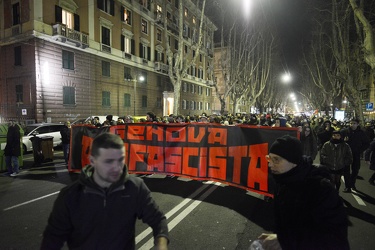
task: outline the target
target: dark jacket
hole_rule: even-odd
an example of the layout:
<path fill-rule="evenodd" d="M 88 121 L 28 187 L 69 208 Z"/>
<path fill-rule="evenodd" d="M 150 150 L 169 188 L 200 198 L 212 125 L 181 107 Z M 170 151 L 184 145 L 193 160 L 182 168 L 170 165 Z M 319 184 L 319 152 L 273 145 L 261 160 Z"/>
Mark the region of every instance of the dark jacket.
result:
<path fill-rule="evenodd" d="M 332 128 L 331 126 L 327 132 L 325 125 L 327 123 L 332 124 L 328 121 L 327 121 L 322 124 L 317 133 L 317 136 L 319 140 L 319 144 L 320 148 L 323 146 L 325 142 L 329 141 L 332 137 L 332 134 L 334 130 L 333 126 Z"/>
<path fill-rule="evenodd" d="M 370 144 L 369 148 L 365 151 L 365 153 L 364 158 L 365 156 L 365 161 L 370 161 L 370 170 L 375 170 L 375 140 L 373 140 Z"/>
<path fill-rule="evenodd" d="M 137 218 L 148 224 L 153 230 L 154 237 L 158 237 L 163 236 L 168 238 L 168 231 L 166 219 L 164 215 L 159 209 L 152 198 L 149 190 L 141 178 L 129 175 L 125 171 L 120 181 L 111 185 L 107 190 L 102 189 L 92 180 L 93 168 L 89 166 L 81 173 L 79 180 L 61 190 L 56 200 L 46 228 L 43 235 L 43 239 L 41 249 L 61 249 L 65 241 L 67 242 L 69 249 L 135 249 L 135 224 Z"/>
<path fill-rule="evenodd" d="M 324 144 L 321 150 L 320 155 L 320 163 L 325 166 L 332 170 L 338 170 L 342 169 L 346 166 L 350 166 L 351 163 L 352 165 L 353 158 L 351 150 L 348 144 L 343 141 L 337 144 L 332 143 L 334 142 L 329 141 Z"/>
<path fill-rule="evenodd" d="M 66 126 L 65 126 L 60 130 L 61 140 L 62 140 L 62 144 L 70 144 L 70 137 L 71 129 Z"/>
<path fill-rule="evenodd" d="M 4 149 L 4 152 L 5 156 L 17 156 L 17 157 L 21 155 L 21 151 L 20 134 L 20 130 L 17 124 L 13 126 L 9 126 L 7 134 L 7 138 L 6 145 Z"/>
<path fill-rule="evenodd" d="M 273 176 L 277 185 L 274 198 L 275 206 L 275 233 L 277 233 L 280 244 L 283 250 L 298 249 L 333 249 L 342 250 L 349 249 L 349 245 L 347 236 L 348 224 L 348 219 L 341 199 L 332 185 L 329 180 L 330 177 L 327 169 L 323 167 L 317 168 L 311 164 L 311 159 L 304 158 L 296 167 L 283 174 Z"/>
<path fill-rule="evenodd" d="M 349 128 L 342 131 L 341 130 L 341 134 L 345 137 L 343 138 L 348 137 L 348 140 L 346 140 L 346 143 L 348 143 L 351 149 L 353 154 L 357 154 L 358 155 L 368 148 L 369 146 L 370 140 L 364 131 L 358 126 L 356 130 L 354 130 L 349 127 Z"/>
<path fill-rule="evenodd" d="M 303 148 L 303 154 L 309 156 L 313 159 L 315 159 L 318 151 L 317 145 L 317 141 L 313 130 L 310 127 L 310 133 L 307 137 L 305 134 L 306 127 L 303 127 L 300 138 Z"/>

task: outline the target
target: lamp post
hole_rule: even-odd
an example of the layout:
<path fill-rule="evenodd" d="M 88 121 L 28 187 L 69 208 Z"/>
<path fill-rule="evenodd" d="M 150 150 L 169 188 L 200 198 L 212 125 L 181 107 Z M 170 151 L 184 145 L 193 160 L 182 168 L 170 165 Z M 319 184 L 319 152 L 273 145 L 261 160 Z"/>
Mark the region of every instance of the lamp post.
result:
<path fill-rule="evenodd" d="M 143 82 L 144 80 L 144 76 L 140 75 L 138 77 L 132 80 L 134 84 L 134 90 L 133 105 L 134 112 L 133 116 L 135 116 L 136 112 L 136 89 L 138 80 L 138 78 L 140 82 Z"/>

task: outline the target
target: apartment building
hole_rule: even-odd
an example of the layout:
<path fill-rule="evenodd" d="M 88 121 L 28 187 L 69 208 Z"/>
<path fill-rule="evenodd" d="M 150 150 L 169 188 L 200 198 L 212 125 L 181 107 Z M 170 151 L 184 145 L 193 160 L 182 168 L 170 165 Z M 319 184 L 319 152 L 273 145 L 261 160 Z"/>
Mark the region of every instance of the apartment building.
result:
<path fill-rule="evenodd" d="M 213 100 L 212 92 L 213 66 L 213 34 L 217 27 L 205 16 L 202 34 L 202 46 L 198 49 L 200 9 L 189 0 L 27 0 L 1 0 L 0 8 L 0 122 L 12 119 L 27 123 L 34 122 L 58 122 L 83 118 L 92 115 L 145 115 L 149 110 L 160 116 L 173 113 L 173 86 L 170 79 L 167 51 L 167 42 L 174 53 L 183 48 L 186 58 L 193 58 L 195 53 L 199 53 L 197 59 L 187 71 L 187 75 L 182 81 L 180 114 L 192 114 L 211 113 Z M 183 17 L 180 18 L 178 10 L 181 1 L 183 5 Z M 183 31 L 179 29 L 179 20 L 183 20 Z M 183 32 L 183 41 L 179 41 L 179 32 Z"/>

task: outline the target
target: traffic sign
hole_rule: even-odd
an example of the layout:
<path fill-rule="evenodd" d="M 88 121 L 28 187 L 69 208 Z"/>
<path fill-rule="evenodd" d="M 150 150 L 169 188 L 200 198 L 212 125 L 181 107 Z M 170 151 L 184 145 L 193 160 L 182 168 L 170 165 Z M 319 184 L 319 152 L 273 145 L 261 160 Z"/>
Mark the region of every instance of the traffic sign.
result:
<path fill-rule="evenodd" d="M 366 111 L 373 111 L 374 105 L 371 101 L 370 103 L 366 103 Z"/>

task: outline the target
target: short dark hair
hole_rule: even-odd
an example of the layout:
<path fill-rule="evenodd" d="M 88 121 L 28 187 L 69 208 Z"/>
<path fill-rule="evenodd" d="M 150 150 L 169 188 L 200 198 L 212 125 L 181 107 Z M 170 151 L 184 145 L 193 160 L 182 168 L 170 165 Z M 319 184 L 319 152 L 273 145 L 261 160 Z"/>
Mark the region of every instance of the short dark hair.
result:
<path fill-rule="evenodd" d="M 91 155 L 95 157 L 99 155 L 99 149 L 102 148 L 109 149 L 107 148 L 121 149 L 124 147 L 124 143 L 122 139 L 118 135 L 110 133 L 102 133 L 95 137 L 92 143 Z"/>

